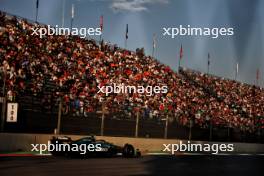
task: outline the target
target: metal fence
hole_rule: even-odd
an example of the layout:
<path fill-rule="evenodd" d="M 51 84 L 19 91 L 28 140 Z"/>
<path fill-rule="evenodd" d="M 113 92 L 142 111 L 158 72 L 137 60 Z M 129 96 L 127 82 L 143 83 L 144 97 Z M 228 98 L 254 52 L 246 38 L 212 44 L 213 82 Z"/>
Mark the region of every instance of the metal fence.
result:
<path fill-rule="evenodd" d="M 80 112 L 67 113 L 63 112 L 63 107 L 59 110 L 62 105 L 58 102 L 54 105 L 52 109 L 46 110 L 39 102 L 39 98 L 31 96 L 27 100 L 24 98 L 22 99 L 28 101 L 28 104 L 21 104 L 20 102 L 18 113 L 18 119 L 17 123 L 9 123 L 5 122 L 4 127 L 4 132 L 27 133 L 71 134 L 82 135 L 95 135 L 133 137 L 154 138 L 162 138 L 195 140 L 214 141 L 246 142 L 263 143 L 264 141 L 264 134 L 263 130 L 260 130 L 255 133 L 251 133 L 237 129 L 225 127 L 219 127 L 213 126 L 206 128 L 201 128 L 190 122 L 186 127 L 180 124 L 175 116 L 171 114 L 162 114 L 157 118 L 145 118 L 141 112 L 133 112 L 132 114 L 124 111 L 116 113 L 107 112 L 102 107 L 100 111 L 90 112 L 85 114 Z"/>

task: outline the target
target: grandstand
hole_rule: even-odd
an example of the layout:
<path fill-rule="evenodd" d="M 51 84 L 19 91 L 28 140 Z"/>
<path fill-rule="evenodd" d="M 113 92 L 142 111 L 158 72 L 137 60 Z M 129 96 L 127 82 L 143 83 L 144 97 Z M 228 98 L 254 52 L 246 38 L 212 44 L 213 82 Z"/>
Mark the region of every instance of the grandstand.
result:
<path fill-rule="evenodd" d="M 190 138 L 190 128 L 192 128 L 191 139 L 208 140 L 210 132 L 210 139 L 224 141 L 229 140 L 234 141 L 257 142 L 263 142 L 264 114 L 264 92 L 263 88 L 230 80 L 184 68 L 180 68 L 179 72 L 173 71 L 170 67 L 151 57 L 138 52 L 126 50 L 104 42 L 97 42 L 92 39 L 84 39 L 74 36 L 46 36 L 42 38 L 32 35 L 32 28 L 36 27 L 45 26 L 1 12 L 0 17 L 0 56 L 1 86 L 6 90 L 1 93 L 7 97 L 8 102 L 19 102 L 19 124 L 6 124 L 4 130 L 14 132 L 26 132 L 51 133 L 56 127 L 59 103 L 62 102 L 62 132 L 70 134 L 98 134 L 100 130 L 100 116 L 97 112 L 101 110 L 102 105 L 105 104 L 109 113 L 106 116 L 105 134 L 116 136 L 133 136 L 136 115 L 138 111 L 140 115 L 139 136 L 144 137 L 163 137 L 164 121 L 168 116 L 169 123 L 168 138 Z M 168 85 L 168 94 L 157 94 L 150 97 L 145 94 L 111 94 L 107 97 L 102 93 L 97 93 L 97 86 L 109 85 L 113 83 L 122 83 L 126 85 L 160 86 Z"/>

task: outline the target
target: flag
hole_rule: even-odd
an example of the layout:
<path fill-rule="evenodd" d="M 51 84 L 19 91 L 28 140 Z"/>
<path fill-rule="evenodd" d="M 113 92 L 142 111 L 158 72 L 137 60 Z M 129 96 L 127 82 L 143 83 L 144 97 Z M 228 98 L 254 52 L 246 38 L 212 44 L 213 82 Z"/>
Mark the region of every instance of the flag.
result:
<path fill-rule="evenodd" d="M 156 46 L 156 34 L 153 34 L 153 47 L 155 50 Z"/>
<path fill-rule="evenodd" d="M 259 69 L 257 69 L 256 76 L 257 82 L 259 79 Z"/>
<path fill-rule="evenodd" d="M 39 4 L 39 0 L 37 0 L 36 3 L 36 7 L 38 10 Z"/>
<path fill-rule="evenodd" d="M 236 74 L 238 74 L 239 68 L 239 64 L 237 62 L 236 69 Z"/>
<path fill-rule="evenodd" d="M 210 53 L 208 53 L 208 67 L 210 64 Z"/>
<path fill-rule="evenodd" d="M 100 18 L 100 28 L 102 32 L 103 30 L 103 15 L 101 15 Z"/>
<path fill-rule="evenodd" d="M 127 40 L 128 38 L 128 23 L 126 26 L 126 36 L 125 36 Z"/>
<path fill-rule="evenodd" d="M 180 53 L 180 59 L 184 58 L 183 57 L 183 48 L 181 44 Z"/>
<path fill-rule="evenodd" d="M 153 37 L 153 44 L 152 53 L 152 57 L 154 57 L 154 53 L 156 48 L 156 34 L 154 32 Z"/>
<path fill-rule="evenodd" d="M 72 20 L 74 17 L 74 4 L 72 4 L 71 14 Z"/>

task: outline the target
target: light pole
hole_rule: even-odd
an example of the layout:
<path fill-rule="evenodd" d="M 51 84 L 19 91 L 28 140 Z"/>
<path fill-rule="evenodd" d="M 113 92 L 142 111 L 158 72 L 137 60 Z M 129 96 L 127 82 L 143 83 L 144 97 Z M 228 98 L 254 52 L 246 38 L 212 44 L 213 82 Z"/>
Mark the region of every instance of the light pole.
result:
<path fill-rule="evenodd" d="M 139 110 L 140 112 L 140 108 L 138 105 L 137 110 L 136 117 L 136 121 L 135 134 L 136 139 L 138 137 L 139 123 L 139 118 L 140 114 Z"/>
<path fill-rule="evenodd" d="M 103 136 L 104 134 L 104 126 L 105 114 L 108 114 L 109 112 L 107 110 L 105 102 L 103 102 L 102 105 L 102 110 L 101 111 L 97 111 L 97 113 L 101 113 L 102 114 L 101 119 L 101 124 L 100 135 Z"/>
<path fill-rule="evenodd" d="M 59 101 L 58 116 L 57 127 L 56 134 L 60 134 L 61 123 L 61 119 L 62 105 L 62 99 L 63 99 L 60 95 Z"/>
<path fill-rule="evenodd" d="M 212 128 L 213 130 L 212 121 L 212 117 L 210 117 L 210 128 L 209 141 L 212 141 Z"/>
<path fill-rule="evenodd" d="M 164 134 L 164 138 L 167 139 L 168 135 L 168 126 L 169 116 L 167 112 L 166 117 L 165 127 Z"/>
<path fill-rule="evenodd" d="M 193 123 L 193 119 L 190 119 L 189 126 L 189 139 L 188 137 L 189 141 L 192 139 L 192 129 Z"/>

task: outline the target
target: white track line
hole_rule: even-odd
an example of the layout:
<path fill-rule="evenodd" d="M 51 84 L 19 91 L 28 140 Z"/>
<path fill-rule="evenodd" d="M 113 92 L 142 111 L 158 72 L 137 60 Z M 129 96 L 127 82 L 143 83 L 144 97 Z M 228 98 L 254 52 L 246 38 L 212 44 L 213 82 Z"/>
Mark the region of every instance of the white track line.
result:
<path fill-rule="evenodd" d="M 258 154 L 241 153 L 220 153 L 216 154 L 204 153 L 176 153 L 173 155 L 179 156 L 182 155 L 188 155 L 192 156 L 190 155 L 196 156 L 194 155 L 199 156 L 199 155 L 202 156 L 208 155 L 213 156 L 264 156 L 264 153 Z M 148 155 L 172 155 L 174 154 L 169 153 L 165 153 L 153 152 L 154 153 L 150 152 L 145 154 Z"/>
<path fill-rule="evenodd" d="M 38 156 L 49 156 L 53 155 L 49 153 L 47 154 L 35 154 Z"/>

